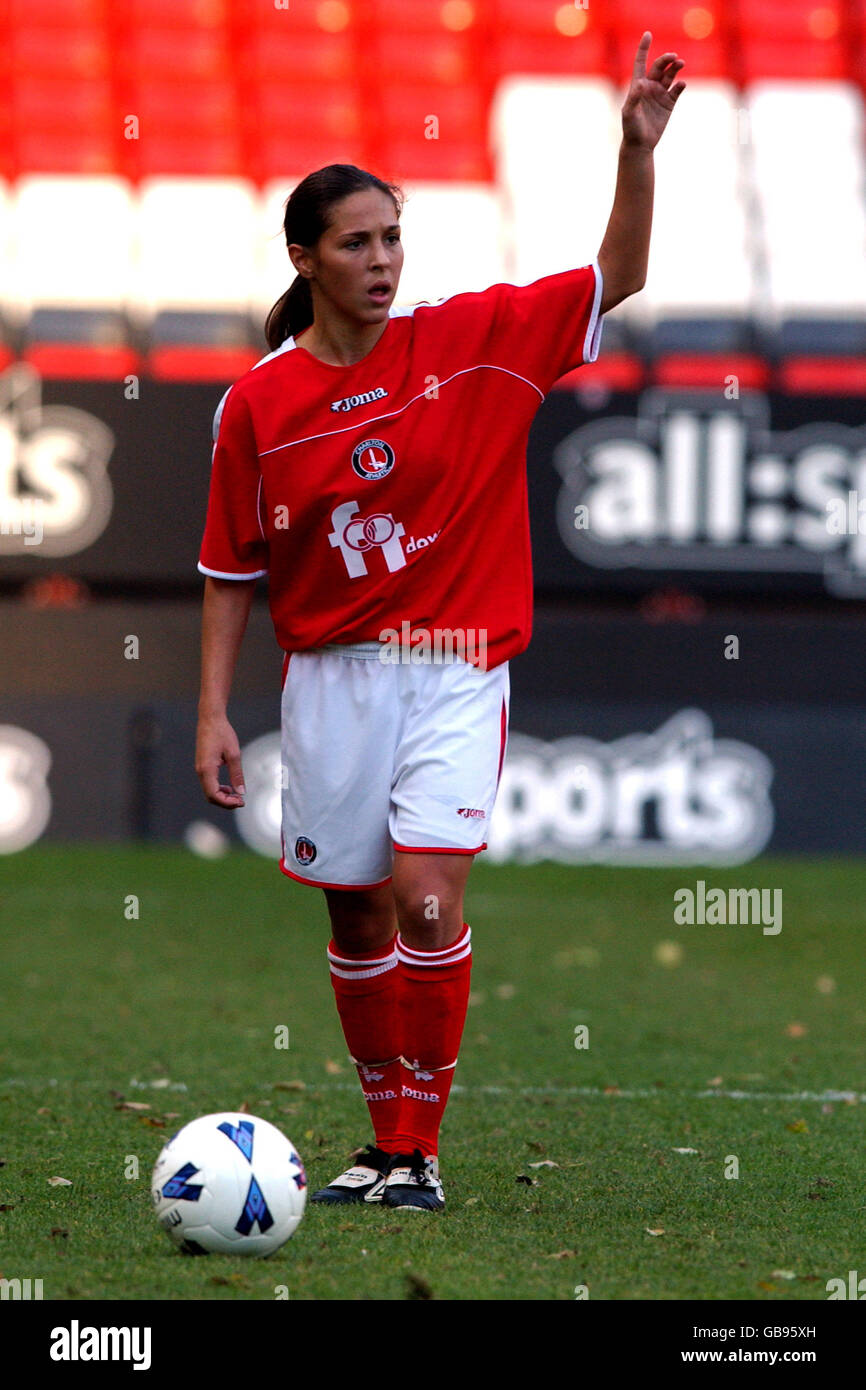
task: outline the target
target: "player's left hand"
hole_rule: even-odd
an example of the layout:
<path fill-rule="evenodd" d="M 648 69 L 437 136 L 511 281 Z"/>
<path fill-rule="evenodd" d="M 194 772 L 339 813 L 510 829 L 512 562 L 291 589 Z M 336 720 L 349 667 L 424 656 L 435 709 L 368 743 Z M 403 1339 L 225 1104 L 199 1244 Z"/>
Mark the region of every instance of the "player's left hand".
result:
<path fill-rule="evenodd" d="M 686 86 L 684 81 L 673 81 L 685 62 L 673 52 L 664 53 L 655 59 L 648 73 L 646 66 L 647 58 L 652 38 L 651 32 L 645 31 L 642 36 L 637 50 L 631 82 L 622 110 L 623 138 L 626 144 L 652 150 L 659 141 L 676 102 Z"/>

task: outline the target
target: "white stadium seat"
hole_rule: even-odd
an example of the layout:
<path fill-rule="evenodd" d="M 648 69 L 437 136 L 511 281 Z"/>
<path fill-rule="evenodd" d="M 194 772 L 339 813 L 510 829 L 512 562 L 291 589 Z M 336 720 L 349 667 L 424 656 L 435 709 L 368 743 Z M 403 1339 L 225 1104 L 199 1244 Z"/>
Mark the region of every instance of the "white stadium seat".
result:
<path fill-rule="evenodd" d="M 866 311 L 866 192 L 864 188 L 863 104 L 857 90 L 843 83 L 788 82 L 757 82 L 748 92 L 753 188 L 765 248 L 768 276 L 766 309 L 774 316 L 801 311 Z"/>
<path fill-rule="evenodd" d="M 139 248 L 134 296 L 136 306 L 151 314 L 162 308 L 180 308 L 248 311 L 255 291 L 259 226 L 257 199 L 253 186 L 244 180 L 167 178 L 148 180 L 142 185 L 139 210 Z"/>
<path fill-rule="evenodd" d="M 497 176 L 505 201 L 510 250 L 508 279 L 517 284 L 527 283 L 548 274 L 589 263 L 597 254 L 614 191 L 620 123 L 614 86 L 602 78 L 509 78 L 500 84 L 494 100 L 491 121 L 491 138 Z"/>
<path fill-rule="evenodd" d="M 502 209 L 499 196 L 486 185 L 430 182 L 413 184 L 402 185 L 406 198 L 401 219 L 401 231 L 404 247 L 404 264 L 395 305 L 409 305 L 422 300 L 432 301 L 458 292 L 479 290 L 508 279 Z"/>
<path fill-rule="evenodd" d="M 654 216 L 646 287 L 637 298 L 623 306 L 634 319 L 698 312 L 750 314 L 757 291 L 754 272 L 755 249 L 750 240 L 744 192 L 744 123 L 734 89 L 725 82 L 690 80 L 680 107 L 675 110 L 654 156 L 655 170 Z"/>
<path fill-rule="evenodd" d="M 135 237 L 134 202 L 130 186 L 119 177 L 35 176 L 22 178 L 16 186 L 11 219 L 11 287 L 4 285 L 4 306 L 11 296 L 13 311 L 20 315 L 42 305 L 123 307 L 132 284 Z"/>

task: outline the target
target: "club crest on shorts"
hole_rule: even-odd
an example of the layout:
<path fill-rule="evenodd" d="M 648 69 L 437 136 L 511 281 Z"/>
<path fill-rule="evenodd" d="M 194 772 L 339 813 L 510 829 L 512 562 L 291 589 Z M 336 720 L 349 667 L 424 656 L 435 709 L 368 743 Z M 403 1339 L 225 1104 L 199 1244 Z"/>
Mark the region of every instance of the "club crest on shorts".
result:
<path fill-rule="evenodd" d="M 314 843 L 308 838 L 300 835 L 296 840 L 294 850 L 295 857 L 298 863 L 305 865 L 309 865 L 316 859 L 317 853 L 317 849 Z"/>
<path fill-rule="evenodd" d="M 377 480 L 383 478 L 393 469 L 396 455 L 390 445 L 383 440 L 370 438 L 363 441 L 354 448 L 352 455 L 352 467 L 357 476 L 366 480 Z"/>

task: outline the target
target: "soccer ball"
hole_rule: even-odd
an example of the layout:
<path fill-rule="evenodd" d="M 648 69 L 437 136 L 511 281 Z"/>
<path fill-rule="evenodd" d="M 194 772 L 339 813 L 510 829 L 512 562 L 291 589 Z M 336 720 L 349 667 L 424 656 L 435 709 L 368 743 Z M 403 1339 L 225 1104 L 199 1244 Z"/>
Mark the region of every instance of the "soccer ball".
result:
<path fill-rule="evenodd" d="M 181 1251 L 188 1254 L 222 1253 L 249 1256 L 269 1256 L 291 1238 L 303 1215 L 306 1197 L 306 1176 L 300 1157 L 288 1139 L 272 1123 L 247 1114 L 230 1112 L 202 1116 L 186 1125 L 170 1139 L 155 1162 L 150 1190 L 158 1222 Z"/>

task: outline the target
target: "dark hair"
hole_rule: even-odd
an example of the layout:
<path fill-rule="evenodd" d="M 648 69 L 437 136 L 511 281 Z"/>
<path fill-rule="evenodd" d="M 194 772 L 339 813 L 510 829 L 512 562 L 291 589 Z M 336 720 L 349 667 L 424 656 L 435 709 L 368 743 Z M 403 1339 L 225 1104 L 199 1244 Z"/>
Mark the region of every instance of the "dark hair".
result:
<path fill-rule="evenodd" d="M 351 164 L 331 164 L 309 174 L 297 185 L 286 201 L 283 228 L 287 247 L 294 243 L 313 248 L 330 225 L 330 212 L 335 204 L 354 192 L 375 188 L 392 197 L 399 220 L 405 196 L 398 186 L 384 181 L 368 171 Z M 289 288 L 271 308 L 265 324 L 265 335 L 269 349 L 274 351 L 290 336 L 295 336 L 314 322 L 312 294 L 309 280 L 298 274 Z"/>

